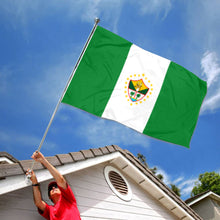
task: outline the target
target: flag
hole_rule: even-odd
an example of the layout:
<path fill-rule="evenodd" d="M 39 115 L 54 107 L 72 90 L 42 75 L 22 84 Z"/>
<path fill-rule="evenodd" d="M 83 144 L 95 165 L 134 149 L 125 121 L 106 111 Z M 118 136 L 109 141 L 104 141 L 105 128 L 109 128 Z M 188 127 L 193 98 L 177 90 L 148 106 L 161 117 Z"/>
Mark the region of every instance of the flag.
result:
<path fill-rule="evenodd" d="M 149 52 L 137 46 L 115 34 L 99 26 L 97 27 L 62 100 L 62 102 L 71 105 L 100 117 L 116 121 L 149 136 L 172 143 L 188 147 L 198 119 L 200 108 L 207 91 L 207 87 L 206 82 L 201 80 L 194 74 L 177 64 L 167 59 Z"/>

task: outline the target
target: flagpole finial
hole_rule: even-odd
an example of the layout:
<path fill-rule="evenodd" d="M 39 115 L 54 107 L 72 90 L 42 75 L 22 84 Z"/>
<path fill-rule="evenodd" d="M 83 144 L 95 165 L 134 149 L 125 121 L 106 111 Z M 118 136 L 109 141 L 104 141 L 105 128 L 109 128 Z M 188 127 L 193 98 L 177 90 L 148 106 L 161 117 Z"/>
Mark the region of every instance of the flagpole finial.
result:
<path fill-rule="evenodd" d="M 100 21 L 100 20 L 97 16 L 94 20 L 97 25 Z"/>

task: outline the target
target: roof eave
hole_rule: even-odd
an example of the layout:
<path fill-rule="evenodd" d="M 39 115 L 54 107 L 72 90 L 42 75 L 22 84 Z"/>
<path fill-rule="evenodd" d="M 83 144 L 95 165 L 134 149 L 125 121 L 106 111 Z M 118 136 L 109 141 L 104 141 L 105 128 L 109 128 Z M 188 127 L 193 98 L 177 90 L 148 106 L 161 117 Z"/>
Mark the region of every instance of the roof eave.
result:
<path fill-rule="evenodd" d="M 183 207 L 187 205 L 181 200 L 180 198 L 178 202 L 172 197 L 171 199 L 170 194 L 168 194 L 163 190 L 156 184 L 155 183 L 153 179 L 149 178 L 149 176 L 147 176 L 126 158 L 122 156 L 124 155 L 120 155 L 119 157 L 110 162 L 115 165 L 119 168 L 123 170 L 123 172 L 131 178 L 142 188 L 146 191 L 164 206 L 168 209 L 176 216 L 180 219 L 186 219 L 184 220 L 195 219 L 202 219 L 198 216 L 195 216 L 195 214 L 191 209 L 187 210 L 186 211 Z M 191 215 L 188 211 L 192 211 Z M 180 204 L 182 201 L 182 207 Z"/>
<path fill-rule="evenodd" d="M 56 167 L 59 172 L 63 175 L 66 175 L 70 173 L 78 171 L 85 168 L 105 162 L 110 161 L 116 158 L 117 157 L 119 157 L 120 153 L 118 152 L 113 152 L 115 153 L 103 155 L 102 157 L 94 157 L 87 160 L 78 161 L 77 163 L 70 163 L 66 164 Z M 31 185 L 31 182 L 27 180 L 26 176 L 23 174 L 19 174 L 21 175 L 15 175 L 6 177 L 0 181 L 0 189 L 1 187 L 0 195 L 3 194 L 23 188 L 27 187 L 27 186 Z M 40 183 L 53 178 L 47 169 L 41 169 L 35 171 L 37 178 Z"/>
<path fill-rule="evenodd" d="M 207 192 L 207 193 L 203 195 L 188 203 L 189 206 L 193 206 L 192 205 L 197 203 L 202 200 L 208 197 L 212 197 L 211 198 L 220 202 L 220 196 L 216 194 L 211 191 Z"/>

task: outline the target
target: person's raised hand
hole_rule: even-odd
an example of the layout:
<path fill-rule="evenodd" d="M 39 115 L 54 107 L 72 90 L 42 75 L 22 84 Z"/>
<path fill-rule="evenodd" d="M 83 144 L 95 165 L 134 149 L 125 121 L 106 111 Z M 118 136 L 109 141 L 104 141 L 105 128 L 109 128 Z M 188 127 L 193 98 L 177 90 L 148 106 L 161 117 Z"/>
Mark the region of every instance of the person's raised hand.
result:
<path fill-rule="evenodd" d="M 26 171 L 26 177 L 27 175 L 32 182 L 32 184 L 34 184 L 38 183 L 36 176 L 33 170 L 29 169 Z"/>
<path fill-rule="evenodd" d="M 41 152 L 37 151 L 35 151 L 31 157 L 33 159 L 38 162 L 42 163 L 45 159 L 45 158 Z"/>

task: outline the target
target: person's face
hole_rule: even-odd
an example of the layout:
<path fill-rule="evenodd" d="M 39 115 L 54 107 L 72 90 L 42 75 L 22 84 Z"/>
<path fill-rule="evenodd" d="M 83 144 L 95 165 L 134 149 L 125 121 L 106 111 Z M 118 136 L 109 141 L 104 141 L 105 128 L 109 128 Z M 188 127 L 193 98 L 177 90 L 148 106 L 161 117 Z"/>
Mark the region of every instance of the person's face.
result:
<path fill-rule="evenodd" d="M 54 199 L 53 198 L 54 196 L 58 196 L 62 193 L 61 192 L 57 185 L 53 185 L 55 186 L 51 186 L 50 191 L 50 198 Z"/>

